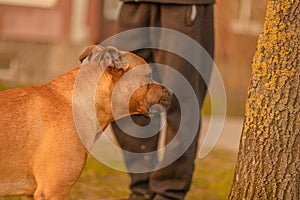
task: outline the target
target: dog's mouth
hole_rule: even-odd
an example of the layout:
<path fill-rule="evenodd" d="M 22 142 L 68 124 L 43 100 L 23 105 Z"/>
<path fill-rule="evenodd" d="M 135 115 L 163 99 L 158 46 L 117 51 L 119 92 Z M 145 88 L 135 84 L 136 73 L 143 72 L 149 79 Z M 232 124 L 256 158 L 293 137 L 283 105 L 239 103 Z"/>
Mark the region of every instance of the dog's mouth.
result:
<path fill-rule="evenodd" d="M 162 105 L 158 104 L 155 104 L 151 106 L 146 114 L 148 117 L 152 117 L 152 116 L 160 114 L 164 112 L 166 112 L 166 110 Z"/>

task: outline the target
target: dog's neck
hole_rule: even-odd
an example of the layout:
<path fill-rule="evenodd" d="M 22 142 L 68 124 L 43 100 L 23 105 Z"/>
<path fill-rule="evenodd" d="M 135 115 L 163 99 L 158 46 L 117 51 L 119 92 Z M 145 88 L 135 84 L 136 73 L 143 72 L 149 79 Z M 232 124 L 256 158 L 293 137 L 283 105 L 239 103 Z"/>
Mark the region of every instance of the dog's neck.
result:
<path fill-rule="evenodd" d="M 79 71 L 79 67 L 78 67 L 74 69 L 73 70 L 66 73 L 57 77 L 47 84 L 46 83 L 46 87 L 55 92 L 60 96 L 65 98 L 72 106 L 72 96 L 74 84 L 76 77 Z"/>
<path fill-rule="evenodd" d="M 79 136 L 88 150 L 92 149 L 96 139 L 112 121 L 111 117 L 103 117 L 98 121 L 97 115 L 106 116 L 98 113 L 96 115 L 95 102 L 95 94 L 99 79 L 104 71 L 103 69 L 93 65 L 92 63 L 88 63 L 67 73 L 60 76 L 48 83 L 49 87 L 65 99 L 67 103 L 65 106 L 69 106 L 72 110 L 73 116 L 73 120 Z M 102 104 L 101 99 L 96 99 L 97 103 Z"/>

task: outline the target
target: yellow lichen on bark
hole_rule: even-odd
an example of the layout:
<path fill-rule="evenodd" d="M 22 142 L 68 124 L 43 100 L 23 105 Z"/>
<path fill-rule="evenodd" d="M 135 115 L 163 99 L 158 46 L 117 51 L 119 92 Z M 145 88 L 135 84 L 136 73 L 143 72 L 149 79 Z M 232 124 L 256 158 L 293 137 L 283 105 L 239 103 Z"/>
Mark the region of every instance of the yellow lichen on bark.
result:
<path fill-rule="evenodd" d="M 252 75 L 255 76 L 261 77 L 266 75 L 270 65 L 279 64 L 279 61 L 284 64 L 287 64 L 286 58 L 292 51 L 289 45 L 289 41 L 293 38 L 298 36 L 298 31 L 296 25 L 282 22 L 280 17 L 280 13 L 286 14 L 286 12 L 290 9 L 291 5 L 291 1 L 285 1 L 285 3 L 278 3 L 278 5 L 274 5 L 274 1 L 269 1 L 267 5 L 267 10 L 268 10 L 264 27 L 263 31 L 260 35 L 258 41 L 257 50 L 255 55 L 253 59 L 252 68 Z M 280 50 L 278 45 L 279 43 L 286 44 L 280 47 Z"/>
<path fill-rule="evenodd" d="M 248 97 L 245 108 L 245 117 L 236 168 L 233 183 L 229 197 L 229 199 L 248 199 L 252 200 L 257 199 L 300 199 L 299 185 L 300 153 L 300 68 L 299 54 L 300 39 L 300 4 L 299 0 L 267 0 L 267 10 L 263 32 L 259 35 L 257 49 L 253 59 L 251 81 L 248 92 Z"/>
<path fill-rule="evenodd" d="M 252 82 L 254 86 L 258 82 L 262 82 L 259 88 L 249 89 L 249 96 L 245 111 L 246 118 L 244 124 L 244 131 L 247 131 L 250 126 L 250 123 L 254 123 L 253 117 L 260 116 L 259 121 L 256 122 L 259 128 L 261 122 L 265 127 L 272 118 L 279 113 L 274 111 L 274 106 L 281 96 L 278 93 L 284 85 L 286 81 L 294 76 L 296 71 L 297 66 L 292 66 L 280 68 L 277 68 L 276 65 L 287 66 L 288 64 L 289 55 L 293 53 L 290 42 L 293 38 L 298 37 L 298 31 L 296 25 L 289 23 L 283 22 L 280 15 L 286 15 L 291 8 L 292 1 L 268 1 L 266 19 L 263 31 L 260 35 L 258 41 L 257 50 L 254 56 L 252 64 Z M 274 102 L 267 105 L 263 102 Z M 255 107 L 251 106 L 254 101 L 255 103 Z M 269 130 L 266 126 L 263 130 Z M 256 110 L 259 106 L 260 110 Z"/>

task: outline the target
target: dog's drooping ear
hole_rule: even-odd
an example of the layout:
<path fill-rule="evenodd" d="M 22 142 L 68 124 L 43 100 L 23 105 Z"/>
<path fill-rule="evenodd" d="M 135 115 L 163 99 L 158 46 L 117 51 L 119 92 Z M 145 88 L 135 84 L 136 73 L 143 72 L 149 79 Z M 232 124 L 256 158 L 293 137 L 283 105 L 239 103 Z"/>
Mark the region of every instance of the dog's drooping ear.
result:
<path fill-rule="evenodd" d="M 125 69 L 128 65 L 128 64 L 125 59 L 121 58 L 123 57 L 121 51 L 120 51 L 114 47 L 110 46 L 106 47 L 105 48 L 98 45 L 92 45 L 87 47 L 84 51 L 79 57 L 80 62 L 84 64 L 88 62 L 94 62 L 98 67 L 100 63 L 101 62 L 104 67 L 108 67 L 115 70 Z"/>
<path fill-rule="evenodd" d="M 88 57 L 89 57 L 88 60 L 90 58 L 92 54 L 91 55 L 92 50 L 98 45 L 91 45 L 87 47 L 79 57 L 79 61 L 82 63 L 85 58 Z"/>
<path fill-rule="evenodd" d="M 100 56 L 98 56 L 104 49 L 105 48 L 99 45 L 91 45 L 87 47 L 79 57 L 79 61 L 84 64 L 88 62 L 90 62 L 93 57 L 97 57 L 100 58 Z M 99 59 L 95 58 L 94 60 L 96 63 L 99 63 Z M 97 59 L 97 62 L 96 61 Z"/>
<path fill-rule="evenodd" d="M 117 49 L 113 47 L 109 46 L 105 48 L 101 54 L 101 61 L 103 60 L 105 67 L 112 67 L 117 69 L 121 69 L 122 67 L 122 56 L 121 52 Z"/>

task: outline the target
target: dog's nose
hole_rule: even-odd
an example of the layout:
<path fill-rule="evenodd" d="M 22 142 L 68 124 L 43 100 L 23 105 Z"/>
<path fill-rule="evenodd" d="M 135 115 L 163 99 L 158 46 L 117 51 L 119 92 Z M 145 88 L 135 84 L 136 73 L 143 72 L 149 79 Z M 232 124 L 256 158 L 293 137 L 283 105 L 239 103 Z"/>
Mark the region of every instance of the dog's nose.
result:
<path fill-rule="evenodd" d="M 169 107 L 170 108 L 173 92 L 169 89 L 163 86 L 162 85 L 163 95 L 159 100 L 157 104 L 152 105 L 149 109 L 149 116 L 157 114 L 168 111 Z"/>
<path fill-rule="evenodd" d="M 165 110 L 168 110 L 170 107 L 172 99 L 173 93 L 171 90 L 163 86 L 163 92 L 164 94 L 161 98 L 158 103 L 159 104 L 164 107 Z"/>

